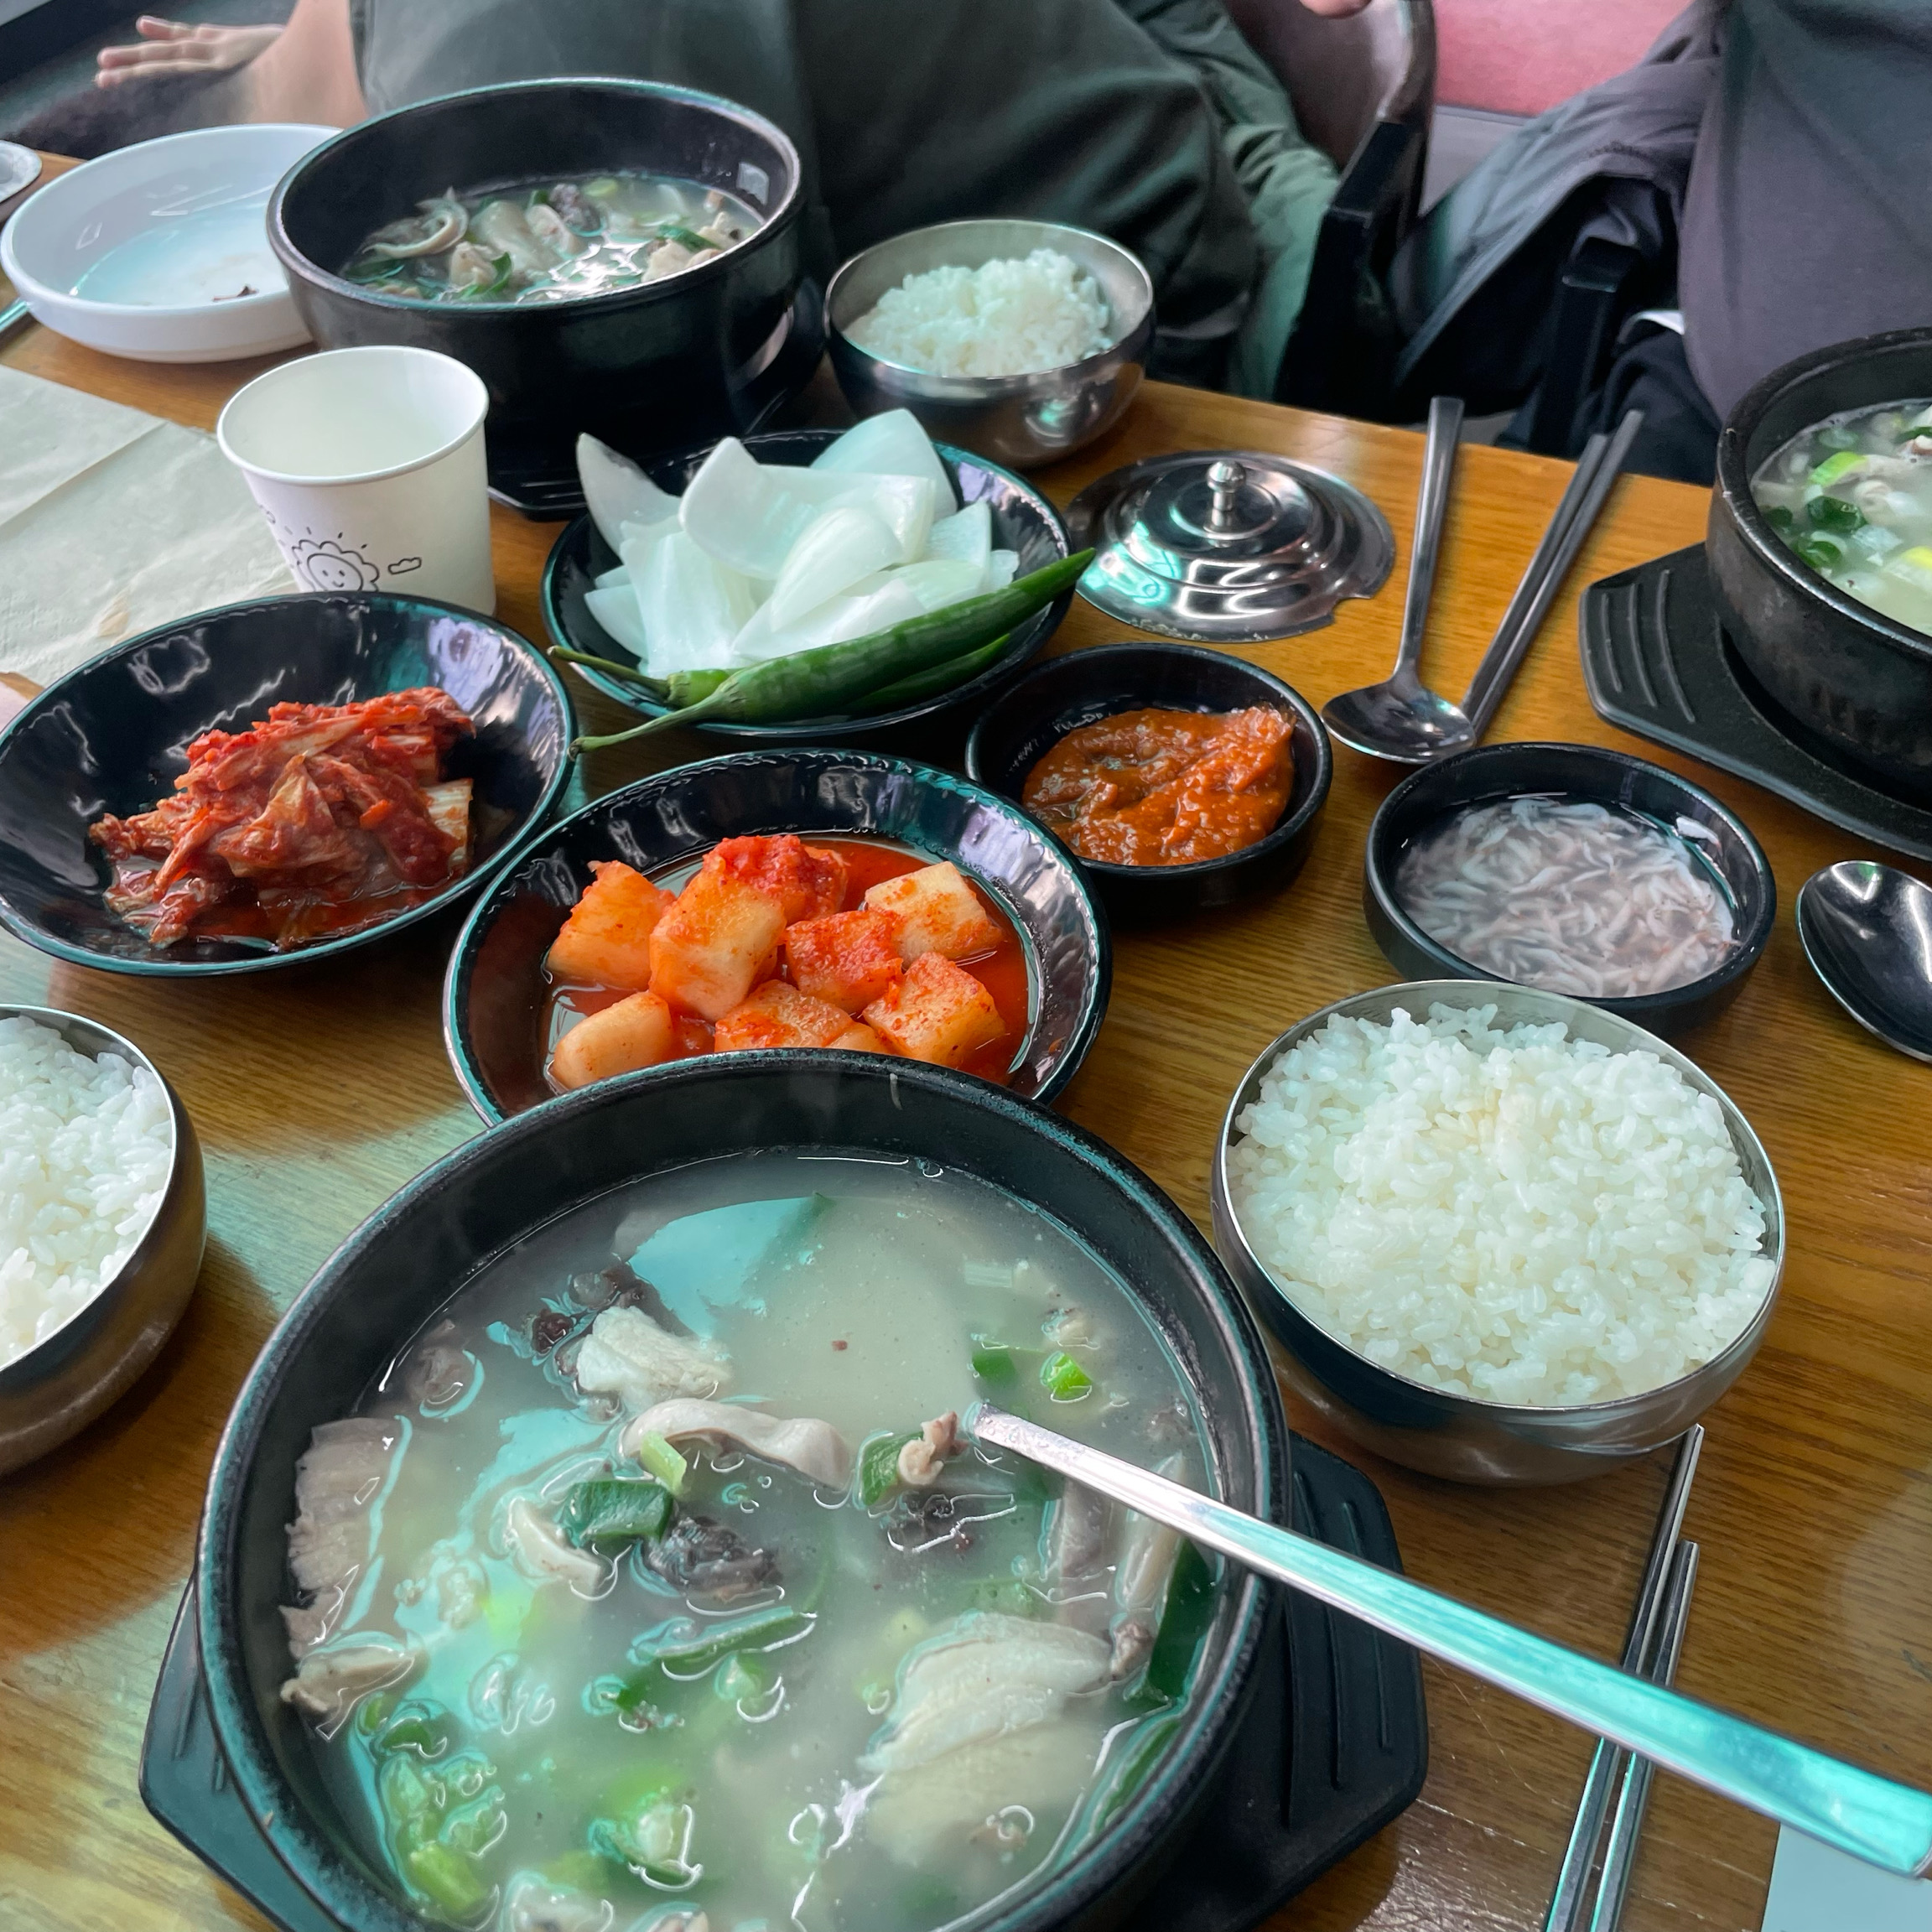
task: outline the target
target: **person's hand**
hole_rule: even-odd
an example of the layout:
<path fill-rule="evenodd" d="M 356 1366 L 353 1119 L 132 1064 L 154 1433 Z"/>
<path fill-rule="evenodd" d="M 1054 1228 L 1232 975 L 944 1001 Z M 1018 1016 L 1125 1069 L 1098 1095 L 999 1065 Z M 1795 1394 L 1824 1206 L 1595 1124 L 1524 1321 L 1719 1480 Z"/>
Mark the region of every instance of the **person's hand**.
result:
<path fill-rule="evenodd" d="M 206 24 L 197 25 L 144 15 L 135 22 L 140 44 L 102 48 L 97 55 L 96 86 L 111 87 L 143 78 L 212 75 L 231 71 L 253 60 L 278 37 L 283 29 L 276 25 L 227 27 Z"/>

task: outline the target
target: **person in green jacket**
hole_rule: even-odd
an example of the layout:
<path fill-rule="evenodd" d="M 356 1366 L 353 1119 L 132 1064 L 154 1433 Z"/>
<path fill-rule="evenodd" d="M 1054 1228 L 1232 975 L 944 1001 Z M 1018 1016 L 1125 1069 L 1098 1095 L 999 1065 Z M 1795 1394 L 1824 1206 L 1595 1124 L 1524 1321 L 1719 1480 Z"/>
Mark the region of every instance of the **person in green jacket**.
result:
<path fill-rule="evenodd" d="M 1301 138 L 1285 91 L 1216 0 L 581 0 L 547 8 L 523 0 L 298 0 L 285 28 L 219 29 L 143 19 L 139 45 L 103 49 L 97 80 L 106 87 L 154 77 L 221 76 L 208 100 L 220 119 L 353 121 L 461 87 L 574 73 L 622 74 L 696 86 L 744 102 L 784 127 L 803 155 L 813 201 L 807 232 L 819 274 L 877 240 L 936 221 L 998 213 L 1068 222 L 1110 234 L 1141 255 L 1154 278 L 1161 329 L 1156 370 L 1249 394 L 1269 396 L 1305 289 L 1317 232 L 1337 180 L 1329 158 Z M 1353 14 L 1368 0 L 1301 0 L 1317 14 Z"/>

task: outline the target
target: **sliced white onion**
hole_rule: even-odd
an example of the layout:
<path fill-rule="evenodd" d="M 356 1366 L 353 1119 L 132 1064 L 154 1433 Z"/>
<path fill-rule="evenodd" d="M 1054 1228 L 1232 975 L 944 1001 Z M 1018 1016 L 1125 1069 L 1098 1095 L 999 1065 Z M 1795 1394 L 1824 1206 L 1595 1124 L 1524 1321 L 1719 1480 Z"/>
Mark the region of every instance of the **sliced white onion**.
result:
<path fill-rule="evenodd" d="M 823 603 L 849 590 L 853 585 L 902 560 L 899 539 L 874 512 L 855 505 L 843 505 L 824 512 L 804 531 L 786 558 L 770 598 L 770 621 L 775 629 L 793 626 Z"/>
<path fill-rule="evenodd" d="M 820 471 L 899 475 L 927 480 L 934 485 L 936 515 L 951 515 L 958 501 L 949 475 L 927 433 L 910 411 L 901 408 L 870 417 L 844 434 L 817 458 L 811 467 Z"/>
<path fill-rule="evenodd" d="M 1013 581 L 1017 574 L 1019 560 L 1017 553 L 1010 550 L 993 550 L 988 558 L 981 588 L 985 593 L 1004 589 Z"/>
<path fill-rule="evenodd" d="M 983 574 L 993 546 L 990 506 L 983 501 L 971 503 L 953 515 L 934 521 L 927 538 L 926 554 L 928 558 L 958 558 L 969 563 Z"/>
<path fill-rule="evenodd" d="M 766 662 L 825 645 L 849 641 L 923 615 L 926 609 L 914 591 L 900 579 L 904 573 L 896 572 L 858 586 L 854 592 L 822 605 L 799 624 L 781 628 L 769 621 L 769 603 L 737 634 L 735 653 L 742 662 Z"/>
<path fill-rule="evenodd" d="M 611 638 L 642 661 L 647 656 L 647 633 L 634 588 L 628 584 L 620 586 L 595 588 L 586 592 L 584 600 L 591 616 Z"/>
<path fill-rule="evenodd" d="M 980 594 L 984 572 L 970 562 L 962 559 L 930 558 L 891 572 L 888 580 L 911 589 L 926 611 L 934 610 Z"/>
<path fill-rule="evenodd" d="M 587 506 L 599 533 L 614 551 L 621 548 L 622 527 L 626 523 L 649 525 L 677 516 L 679 501 L 655 486 L 637 465 L 589 434 L 580 434 L 576 445 L 576 463 Z"/>
<path fill-rule="evenodd" d="M 680 530 L 654 546 L 636 591 L 649 646 L 647 669 L 660 679 L 680 671 L 730 667 L 734 662 L 733 641 L 757 610 L 757 601 L 751 583 L 707 552 Z"/>

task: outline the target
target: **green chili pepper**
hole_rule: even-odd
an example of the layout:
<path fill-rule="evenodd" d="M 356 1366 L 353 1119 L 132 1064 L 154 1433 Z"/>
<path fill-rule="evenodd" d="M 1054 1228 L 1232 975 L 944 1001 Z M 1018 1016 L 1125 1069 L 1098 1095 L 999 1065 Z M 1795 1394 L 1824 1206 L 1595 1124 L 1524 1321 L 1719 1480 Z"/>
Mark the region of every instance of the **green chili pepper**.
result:
<path fill-rule="evenodd" d="M 1095 1387 L 1092 1379 L 1072 1357 L 1062 1351 L 1050 1355 L 1041 1365 L 1040 1382 L 1057 1402 L 1082 1400 Z"/>
<path fill-rule="evenodd" d="M 1010 633 L 1004 633 L 973 652 L 870 693 L 865 701 L 868 711 L 891 710 L 951 690 L 979 674 L 997 659 L 1010 641 Z"/>
<path fill-rule="evenodd" d="M 1842 551 L 1839 545 L 1825 538 L 1800 536 L 1792 546 L 1800 558 L 1814 569 L 1823 573 L 1836 566 L 1841 561 Z"/>
<path fill-rule="evenodd" d="M 1810 499 L 1806 506 L 1808 517 L 1813 527 L 1837 534 L 1848 534 L 1864 526 L 1866 519 L 1856 506 L 1843 499 L 1829 496 L 1821 496 Z"/>
<path fill-rule="evenodd" d="M 899 1484 L 898 1457 L 906 1443 L 919 1439 L 917 1431 L 880 1434 L 870 1437 L 861 1446 L 858 1459 L 856 1483 L 859 1499 L 862 1506 L 869 1509 L 885 1499 Z"/>
<path fill-rule="evenodd" d="M 1076 584 L 1093 555 L 1088 549 L 1035 572 L 997 591 L 971 598 L 857 639 L 808 650 L 735 671 L 700 700 L 618 734 L 574 740 L 572 753 L 614 745 L 666 728 L 709 720 L 738 723 L 779 723 L 831 715 L 880 688 L 939 666 L 1009 631 Z"/>
<path fill-rule="evenodd" d="M 658 701 L 663 701 L 670 688 L 665 681 L 653 678 L 637 666 L 558 646 L 551 646 L 548 654 L 553 659 L 587 667 L 644 687 Z M 715 673 L 719 679 L 727 673 Z"/>
<path fill-rule="evenodd" d="M 558 1527 L 573 1545 L 654 1540 L 662 1535 L 672 1517 L 672 1498 L 668 1491 L 656 1480 L 615 1478 L 581 1482 L 570 1488 L 558 1516 Z"/>
<path fill-rule="evenodd" d="M 673 673 L 667 683 L 673 707 L 683 709 L 700 702 L 715 691 L 734 674 L 729 671 L 709 669 Z"/>
<path fill-rule="evenodd" d="M 1795 527 L 1794 520 L 1792 512 L 1784 506 L 1774 505 L 1766 509 L 1764 513 L 1767 520 L 1781 535 L 1789 536 Z"/>

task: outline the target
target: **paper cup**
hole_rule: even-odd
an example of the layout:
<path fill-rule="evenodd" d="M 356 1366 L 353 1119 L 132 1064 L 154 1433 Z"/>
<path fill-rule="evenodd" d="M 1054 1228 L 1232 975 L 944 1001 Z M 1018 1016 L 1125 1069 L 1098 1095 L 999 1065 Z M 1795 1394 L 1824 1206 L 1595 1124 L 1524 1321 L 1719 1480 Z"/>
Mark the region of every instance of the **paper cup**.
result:
<path fill-rule="evenodd" d="M 293 574 L 304 588 L 328 591 L 373 590 L 432 598 L 491 614 L 495 609 L 483 423 L 489 401 L 484 383 L 466 366 L 444 355 L 412 347 L 374 345 L 319 352 L 270 370 L 238 391 L 221 412 L 216 434 L 223 453 L 242 471 Z"/>

